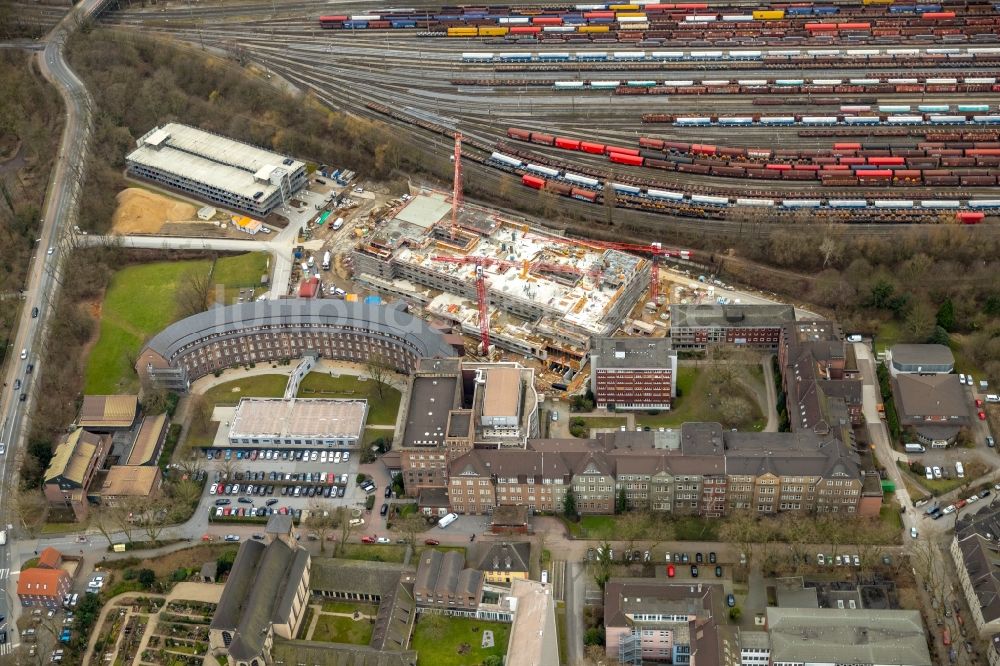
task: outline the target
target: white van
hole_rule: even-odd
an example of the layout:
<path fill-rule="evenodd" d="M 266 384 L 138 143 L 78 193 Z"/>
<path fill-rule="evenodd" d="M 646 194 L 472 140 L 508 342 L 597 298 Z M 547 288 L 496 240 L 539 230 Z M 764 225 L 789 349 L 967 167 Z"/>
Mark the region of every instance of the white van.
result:
<path fill-rule="evenodd" d="M 458 515 L 454 513 L 450 513 L 440 519 L 437 526 L 442 529 L 445 528 L 457 520 Z"/>
<path fill-rule="evenodd" d="M 964 473 L 964 468 L 962 462 L 956 462 L 955 465 L 956 473 L 959 478 L 964 478 L 965 474 Z"/>
<path fill-rule="evenodd" d="M 904 446 L 906 452 L 913 453 L 924 453 L 926 450 L 924 446 L 918 443 L 905 443 Z"/>
<path fill-rule="evenodd" d="M 859 334 L 852 334 L 847 337 L 847 341 L 853 343 L 857 343 L 862 342 L 862 336 Z"/>
<path fill-rule="evenodd" d="M 985 401 L 991 403 L 1000 403 L 1000 395 L 994 394 L 987 394 L 985 397 Z"/>

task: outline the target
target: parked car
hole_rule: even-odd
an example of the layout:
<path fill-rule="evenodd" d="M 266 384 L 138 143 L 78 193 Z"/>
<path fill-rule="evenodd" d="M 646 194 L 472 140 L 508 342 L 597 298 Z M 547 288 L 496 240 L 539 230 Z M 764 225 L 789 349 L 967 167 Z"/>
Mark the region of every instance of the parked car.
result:
<path fill-rule="evenodd" d="M 692 564 L 690 568 L 690 572 L 692 577 L 698 577 L 698 569 L 697 565 Z"/>
<path fill-rule="evenodd" d="M 436 546 L 440 544 L 439 540 L 429 538 L 425 540 L 425 545 L 432 546 Z"/>
<path fill-rule="evenodd" d="M 391 539 L 390 539 L 386 537 L 378 537 L 376 540 L 377 543 L 382 544 L 387 544 L 391 543 Z"/>
<path fill-rule="evenodd" d="M 384 517 L 387 516 L 389 505 L 387 504 L 382 504 L 381 508 L 380 509 L 380 515 Z"/>
<path fill-rule="evenodd" d="M 238 535 L 232 534 L 228 534 L 223 538 L 227 542 L 236 542 L 240 541 L 240 536 Z"/>
<path fill-rule="evenodd" d="M 715 567 L 715 576 L 721 578 L 723 575 L 723 570 L 722 566 L 718 565 L 716 566 Z"/>
<path fill-rule="evenodd" d="M 726 599 L 728 607 L 731 608 L 735 607 L 736 603 L 735 597 L 732 593 L 728 594 Z"/>
<path fill-rule="evenodd" d="M 918 538 L 918 531 L 916 527 L 915 526 L 910 528 L 910 537 L 914 539 Z"/>
<path fill-rule="evenodd" d="M 826 563 L 825 555 L 821 553 L 817 555 L 817 564 L 823 567 Z"/>
<path fill-rule="evenodd" d="M 673 578 L 674 577 L 676 572 L 673 564 L 669 564 L 667 567 L 667 574 L 669 578 Z"/>
<path fill-rule="evenodd" d="M 361 538 L 362 543 L 371 544 L 375 543 L 375 537 L 373 536 L 367 535 Z"/>
<path fill-rule="evenodd" d="M 717 562 L 717 557 L 716 552 L 712 551 L 710 552 L 709 553 L 709 563 L 714 564 Z"/>

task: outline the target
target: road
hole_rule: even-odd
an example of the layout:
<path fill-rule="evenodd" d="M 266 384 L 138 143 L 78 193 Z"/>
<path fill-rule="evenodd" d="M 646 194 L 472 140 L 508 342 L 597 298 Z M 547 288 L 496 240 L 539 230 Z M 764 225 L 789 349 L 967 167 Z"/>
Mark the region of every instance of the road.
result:
<path fill-rule="evenodd" d="M 83 18 L 94 11 L 103 0 L 84 0 L 63 18 L 44 39 L 44 49 L 37 53 L 38 64 L 43 75 L 60 93 L 65 103 L 66 115 L 60 143 L 60 153 L 52 173 L 44 203 L 40 230 L 25 286 L 25 302 L 8 354 L 8 361 L 4 369 L 4 388 L 12 387 L 17 379 L 24 384 L 19 391 L 5 390 L 0 397 L 0 412 L 3 416 L 0 440 L 6 444 L 6 455 L 0 458 L 0 521 L 10 529 L 13 522 L 10 512 L 10 489 L 17 486 L 16 459 L 25 431 L 25 417 L 35 396 L 32 391 L 32 375 L 27 374 L 28 364 L 38 365 L 36 352 L 44 333 L 60 259 L 59 244 L 64 232 L 74 224 L 91 126 L 91 101 L 82 81 L 69 69 L 64 57 L 63 48 L 65 41 Z M 5 576 L 0 582 L 3 593 L 0 597 L 0 614 L 8 615 L 10 630 L 13 635 L 19 604 L 14 603 L 11 578 Z M 12 570 L 11 545 L 17 534 L 11 530 L 7 546 L 0 548 L 0 571 Z M 11 635 L 3 648 L 9 650 L 18 646 L 18 637 Z M 38 316 L 31 316 L 36 307 Z"/>

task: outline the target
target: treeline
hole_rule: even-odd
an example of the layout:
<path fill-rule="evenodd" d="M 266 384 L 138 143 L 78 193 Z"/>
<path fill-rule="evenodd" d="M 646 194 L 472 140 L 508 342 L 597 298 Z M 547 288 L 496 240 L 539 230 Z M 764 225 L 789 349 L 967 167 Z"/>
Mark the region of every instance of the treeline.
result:
<path fill-rule="evenodd" d="M 135 148 L 135 140 L 154 127 L 169 122 L 180 122 L 309 161 L 350 168 L 362 176 L 384 181 L 405 182 L 405 175 L 427 169 L 419 154 L 385 125 L 327 109 L 309 95 L 294 96 L 281 91 L 236 65 L 184 45 L 127 32 L 102 29 L 76 32 L 69 42 L 70 65 L 84 80 L 97 105 L 91 155 L 81 203 L 81 228 L 101 232 L 107 230 L 116 205 L 115 195 L 127 185 L 123 175 L 126 155 Z"/>
<path fill-rule="evenodd" d="M 4 49 L 0 54 L 0 166 L 0 240 L 0 362 L 9 350 L 8 345 L 15 320 L 24 303 L 17 297 L 23 287 L 29 260 L 37 235 L 40 213 L 62 126 L 63 108 L 58 93 L 42 78 L 33 58 L 22 52 Z"/>

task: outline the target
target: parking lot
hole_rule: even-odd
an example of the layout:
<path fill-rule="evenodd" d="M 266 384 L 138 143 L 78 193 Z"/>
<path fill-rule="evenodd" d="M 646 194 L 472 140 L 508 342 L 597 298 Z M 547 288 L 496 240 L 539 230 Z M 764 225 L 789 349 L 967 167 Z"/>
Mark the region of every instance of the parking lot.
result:
<path fill-rule="evenodd" d="M 208 459 L 206 454 L 205 466 L 209 476 L 206 486 L 207 504 L 218 518 L 229 516 L 243 517 L 254 515 L 262 517 L 271 513 L 297 512 L 310 506 L 364 508 L 367 492 L 356 484 L 359 465 L 358 453 L 324 449 L 279 450 L 238 449 L 210 451 L 212 458 Z M 375 488 L 376 497 L 381 497 L 382 488 Z"/>

